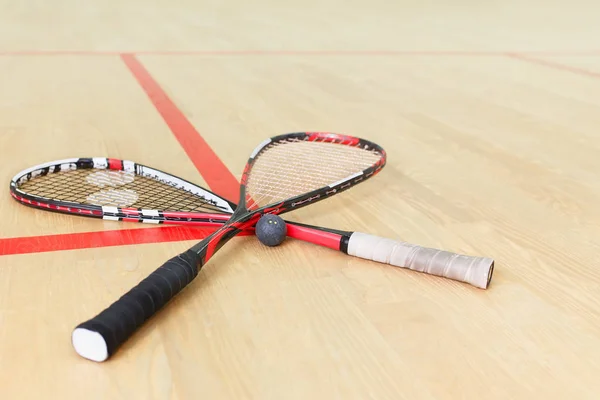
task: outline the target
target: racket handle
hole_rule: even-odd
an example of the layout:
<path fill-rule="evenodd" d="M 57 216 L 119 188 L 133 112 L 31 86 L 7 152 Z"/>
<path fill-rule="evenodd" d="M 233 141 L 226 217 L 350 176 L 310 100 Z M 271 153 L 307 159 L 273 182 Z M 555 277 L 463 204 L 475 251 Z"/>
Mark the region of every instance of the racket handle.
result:
<path fill-rule="evenodd" d="M 198 275 L 200 258 L 193 250 L 189 250 L 169 260 L 110 306 L 93 318 L 78 325 L 72 333 L 72 344 L 78 354 L 83 357 L 95 361 L 101 362 L 111 357 L 118 348 L 142 325 L 193 280 Z"/>
<path fill-rule="evenodd" d="M 487 289 L 492 277 L 494 266 L 494 260 L 490 258 L 468 256 L 420 246 L 358 232 L 354 232 L 349 238 L 347 252 L 350 255 L 413 270 L 447 278 L 467 283 L 479 288 Z"/>

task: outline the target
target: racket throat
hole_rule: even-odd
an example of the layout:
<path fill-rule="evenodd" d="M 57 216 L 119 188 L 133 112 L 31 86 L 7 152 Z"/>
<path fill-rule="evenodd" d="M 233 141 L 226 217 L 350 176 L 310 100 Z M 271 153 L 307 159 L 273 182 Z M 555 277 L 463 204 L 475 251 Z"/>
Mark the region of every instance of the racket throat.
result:
<path fill-rule="evenodd" d="M 260 216 L 260 213 L 254 213 L 252 214 L 242 208 L 237 208 L 232 215 L 228 222 L 217 230 L 209 235 L 205 240 L 190 249 L 198 254 L 200 262 L 199 263 L 199 268 L 209 261 L 216 252 L 230 240 L 242 231 L 257 222 Z"/>

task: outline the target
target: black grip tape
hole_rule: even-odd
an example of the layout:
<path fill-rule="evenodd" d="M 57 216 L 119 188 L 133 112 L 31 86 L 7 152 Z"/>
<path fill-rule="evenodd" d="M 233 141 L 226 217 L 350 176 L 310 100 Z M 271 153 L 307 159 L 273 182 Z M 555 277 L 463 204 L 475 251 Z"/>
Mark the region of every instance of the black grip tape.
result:
<path fill-rule="evenodd" d="M 76 327 L 96 332 L 102 336 L 106 344 L 109 357 L 142 325 L 193 280 L 198 275 L 200 258 L 194 251 L 189 250 L 169 260 L 110 306 L 93 318 L 80 324 Z"/>

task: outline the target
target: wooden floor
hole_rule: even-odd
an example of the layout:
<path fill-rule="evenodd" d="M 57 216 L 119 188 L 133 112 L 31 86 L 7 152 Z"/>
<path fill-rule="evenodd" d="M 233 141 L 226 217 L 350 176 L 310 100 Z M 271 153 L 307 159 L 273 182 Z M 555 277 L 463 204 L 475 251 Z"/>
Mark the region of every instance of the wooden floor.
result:
<path fill-rule="evenodd" d="M 503 399 L 597 399 L 600 388 L 600 87 L 599 6 L 585 1 L 471 2 L 465 0 L 399 1 L 180 1 L 175 3 L 138 1 L 86 1 L 22 2 L 0 0 L 0 177 L 6 186 L 0 201 L 0 399 L 303 399 Z M 80 358 L 71 347 L 70 336 L 73 327 L 105 307 L 166 260 L 201 239 L 204 230 L 141 226 L 56 215 L 21 207 L 8 196 L 8 181 L 15 173 L 34 164 L 68 157 L 107 156 L 131 159 L 189 179 L 234 194 L 231 173 L 238 179 L 249 153 L 267 136 L 306 130 L 328 130 L 365 137 L 382 145 L 389 154 L 388 165 L 378 177 L 339 196 L 292 213 L 285 218 L 322 226 L 367 232 L 451 251 L 495 258 L 495 276 L 488 290 L 354 258 L 292 239 L 275 249 L 264 248 L 253 236 L 235 238 L 210 261 L 196 282 L 137 333 L 113 358 L 102 364 Z M 178 135 L 202 138 L 227 166 L 202 170 L 197 162 L 202 153 L 188 154 Z"/>

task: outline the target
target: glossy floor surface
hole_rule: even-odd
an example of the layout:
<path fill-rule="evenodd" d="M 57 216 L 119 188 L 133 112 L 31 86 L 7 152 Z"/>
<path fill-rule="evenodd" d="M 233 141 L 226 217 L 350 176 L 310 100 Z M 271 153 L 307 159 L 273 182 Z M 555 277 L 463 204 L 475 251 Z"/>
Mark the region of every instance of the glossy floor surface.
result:
<path fill-rule="evenodd" d="M 309 399 L 439 399 L 596 399 L 600 389 L 600 256 L 600 62 L 598 5 L 585 1 L 473 2 L 464 1 L 259 1 L 99 2 L 0 2 L 0 176 L 5 186 L 0 205 L 0 399 Z M 95 364 L 76 355 L 69 340 L 73 327 L 103 309 L 166 260 L 204 238 L 210 230 L 100 221 L 36 211 L 19 205 L 9 197 L 8 182 L 17 171 L 42 162 L 71 157 L 106 156 L 129 159 L 173 173 L 236 199 L 236 182 L 253 147 L 271 135 L 306 130 L 334 131 L 365 137 L 382 145 L 388 152 L 388 165 L 376 178 L 336 197 L 290 214 L 286 218 L 320 226 L 361 231 L 455 252 L 493 257 L 497 267 L 490 287 L 485 291 L 461 283 L 345 256 L 335 251 L 291 239 L 276 248 L 265 248 L 252 235 L 233 239 L 202 270 L 198 279 L 136 334 L 110 361 Z M 206 162 L 215 154 L 221 163 Z"/>

